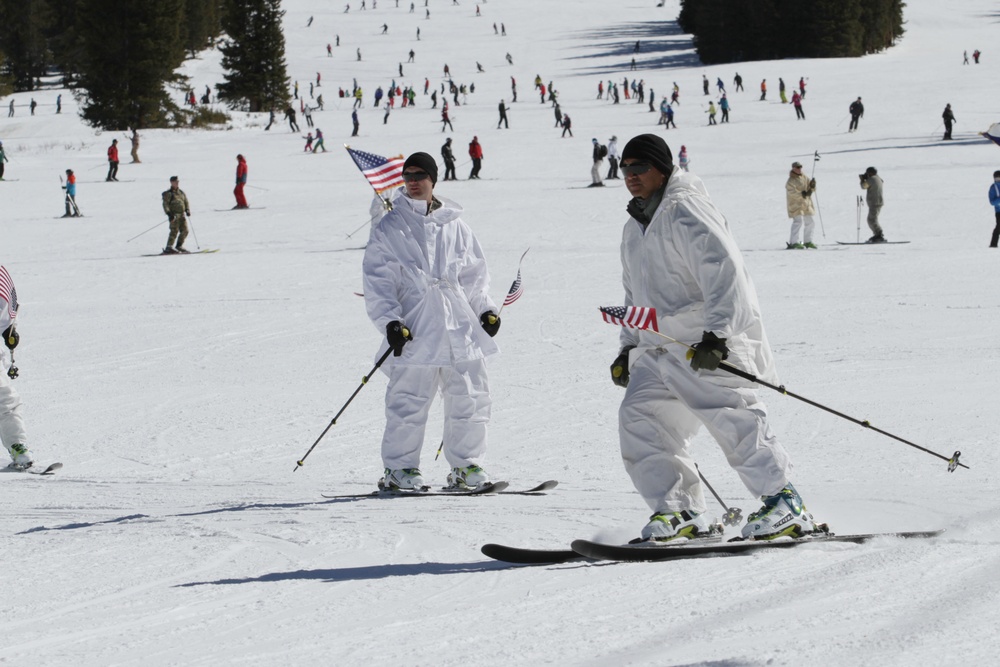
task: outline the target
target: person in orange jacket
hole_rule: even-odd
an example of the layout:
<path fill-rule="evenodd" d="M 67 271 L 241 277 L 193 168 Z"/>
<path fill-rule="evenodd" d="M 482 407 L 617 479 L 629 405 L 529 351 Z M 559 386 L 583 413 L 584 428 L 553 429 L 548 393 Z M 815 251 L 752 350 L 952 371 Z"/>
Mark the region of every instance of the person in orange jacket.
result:
<path fill-rule="evenodd" d="M 107 152 L 109 166 L 109 170 L 105 181 L 118 181 L 117 176 L 119 161 L 118 150 L 117 146 L 118 140 L 114 138 Z"/>

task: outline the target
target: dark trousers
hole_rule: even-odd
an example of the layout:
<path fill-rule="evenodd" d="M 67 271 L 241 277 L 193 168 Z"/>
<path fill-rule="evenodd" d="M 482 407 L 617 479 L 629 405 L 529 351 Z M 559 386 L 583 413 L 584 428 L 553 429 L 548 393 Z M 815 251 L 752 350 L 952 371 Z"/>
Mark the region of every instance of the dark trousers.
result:
<path fill-rule="evenodd" d="M 619 166 L 618 161 L 615 157 L 610 157 L 609 161 L 610 165 L 608 173 L 606 177 L 608 179 L 616 179 L 620 178 L 619 173 Z"/>
<path fill-rule="evenodd" d="M 849 131 L 856 130 L 858 126 L 859 116 L 855 115 L 851 115 L 851 122 L 849 127 Z"/>
<path fill-rule="evenodd" d="M 478 179 L 481 166 L 481 158 L 472 158 L 473 166 L 469 178 L 472 179 Z"/>
<path fill-rule="evenodd" d="M 795 106 L 795 110 L 797 115 L 797 119 L 805 119 L 805 115 L 803 110 L 801 106 Z"/>
<path fill-rule="evenodd" d="M 116 176 L 117 176 L 119 161 L 109 161 L 109 170 L 107 175 L 106 180 L 109 181 L 117 180 Z"/>
<path fill-rule="evenodd" d="M 996 225 L 993 231 L 991 239 L 990 247 L 996 248 L 998 245 L 998 240 L 1000 240 L 1000 211 L 996 211 Z"/>
<path fill-rule="evenodd" d="M 445 162 L 446 169 L 444 177 L 444 181 L 451 180 L 457 180 L 455 172 L 455 161 L 446 159 Z"/>
<path fill-rule="evenodd" d="M 947 121 L 944 123 L 945 127 L 945 132 L 943 138 L 945 140 L 952 140 L 952 123 Z"/>

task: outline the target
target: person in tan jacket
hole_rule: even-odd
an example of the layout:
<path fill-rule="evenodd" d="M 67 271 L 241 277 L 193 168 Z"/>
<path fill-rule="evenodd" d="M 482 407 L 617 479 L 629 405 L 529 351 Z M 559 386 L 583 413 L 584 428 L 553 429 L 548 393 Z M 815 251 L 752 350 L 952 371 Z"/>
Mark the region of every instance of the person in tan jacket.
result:
<path fill-rule="evenodd" d="M 806 176 L 802 171 L 802 164 L 796 161 L 792 166 L 786 185 L 786 199 L 788 216 L 792 219 L 790 238 L 786 249 L 801 249 L 806 248 L 815 249 L 816 245 L 812 241 L 815 222 L 813 217 L 816 212 L 812 199 L 812 194 L 816 188 L 816 181 Z"/>

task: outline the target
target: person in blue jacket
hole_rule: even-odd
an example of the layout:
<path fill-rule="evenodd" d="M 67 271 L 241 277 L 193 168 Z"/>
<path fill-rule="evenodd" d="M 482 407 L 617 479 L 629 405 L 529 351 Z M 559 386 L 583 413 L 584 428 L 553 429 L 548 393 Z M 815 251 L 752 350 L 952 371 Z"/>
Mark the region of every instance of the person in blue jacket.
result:
<path fill-rule="evenodd" d="M 723 93 L 721 98 L 719 102 L 722 113 L 721 123 L 729 123 L 729 115 L 730 105 L 725 93 Z"/>
<path fill-rule="evenodd" d="M 996 225 L 992 234 L 990 245 L 991 248 L 996 248 L 1000 239 L 1000 169 L 993 173 L 994 182 L 989 191 L 989 201 L 994 207 L 996 215 Z"/>

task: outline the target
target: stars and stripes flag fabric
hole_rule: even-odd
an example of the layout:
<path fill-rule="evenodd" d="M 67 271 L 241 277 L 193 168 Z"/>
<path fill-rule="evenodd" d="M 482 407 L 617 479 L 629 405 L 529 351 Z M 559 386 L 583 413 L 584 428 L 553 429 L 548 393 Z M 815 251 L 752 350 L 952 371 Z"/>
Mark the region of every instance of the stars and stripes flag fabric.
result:
<path fill-rule="evenodd" d="M 523 293 L 522 280 L 520 268 L 519 267 L 516 278 L 512 284 L 508 293 L 503 302 L 503 306 L 509 305 L 516 301 Z"/>
<path fill-rule="evenodd" d="M 996 123 L 991 126 L 986 132 L 980 133 L 985 137 L 1000 146 L 1000 123 Z"/>
<path fill-rule="evenodd" d="M 16 317 L 18 308 L 16 292 L 13 282 L 8 272 L 5 267 L 0 266 L 0 297 L 5 303 L 0 304 L 0 308 L 6 309 L 8 317 L 12 320 Z"/>
<path fill-rule="evenodd" d="M 605 322 L 635 329 L 658 331 L 656 312 L 655 308 L 649 307 L 623 306 L 598 307 Z"/>
<path fill-rule="evenodd" d="M 345 146 L 349 154 L 367 180 L 378 194 L 403 184 L 402 171 L 405 160 L 402 155 L 390 158 L 385 157 L 350 148 L 349 146 Z"/>

